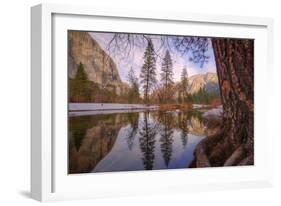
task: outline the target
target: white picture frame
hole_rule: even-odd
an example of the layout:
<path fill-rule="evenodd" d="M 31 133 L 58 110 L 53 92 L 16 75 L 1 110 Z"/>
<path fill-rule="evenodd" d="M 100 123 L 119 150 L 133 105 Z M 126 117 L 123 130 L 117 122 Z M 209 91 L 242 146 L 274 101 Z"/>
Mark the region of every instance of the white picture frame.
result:
<path fill-rule="evenodd" d="M 216 189 L 233 189 L 255 187 L 268 187 L 273 185 L 273 144 L 274 136 L 270 132 L 269 121 L 266 110 L 271 106 L 269 88 L 273 86 L 270 81 L 273 75 L 273 22 L 270 18 L 242 17 L 166 12 L 116 10 L 111 8 L 94 8 L 90 7 L 50 4 L 41 4 L 31 8 L 31 43 L 32 57 L 31 62 L 32 80 L 31 91 L 32 95 L 31 106 L 32 111 L 31 120 L 32 125 L 31 134 L 31 197 L 40 201 L 62 200 L 146 194 L 183 192 L 196 191 L 208 191 Z M 255 166 L 238 167 L 170 170 L 143 172 L 130 172 L 99 174 L 73 175 L 69 176 L 64 168 L 67 163 L 66 142 L 67 138 L 65 128 L 66 122 L 65 115 L 67 111 L 66 103 L 66 86 L 67 74 L 66 63 L 67 59 L 66 52 L 66 33 L 68 29 L 104 31 L 135 32 L 165 33 L 165 24 L 175 29 L 168 30 L 166 34 L 175 34 L 236 37 L 247 37 L 256 39 L 255 54 Z M 191 25 L 196 29 L 190 30 L 186 29 L 185 25 Z M 267 84 L 267 89 L 261 86 Z M 163 183 L 162 179 L 168 180 Z"/>

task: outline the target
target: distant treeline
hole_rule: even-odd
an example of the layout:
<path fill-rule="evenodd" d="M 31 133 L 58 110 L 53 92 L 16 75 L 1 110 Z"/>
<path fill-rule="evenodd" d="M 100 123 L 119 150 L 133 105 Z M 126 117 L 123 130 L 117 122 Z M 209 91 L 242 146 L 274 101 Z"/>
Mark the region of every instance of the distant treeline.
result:
<path fill-rule="evenodd" d="M 200 88 L 200 90 L 196 93 L 192 94 L 188 94 L 185 98 L 184 102 L 183 99 L 179 97 L 178 101 L 179 103 L 186 102 L 190 102 L 196 104 L 206 104 L 217 105 L 221 104 L 220 95 L 221 94 L 217 91 L 212 92 L 208 92 L 204 89 Z"/>

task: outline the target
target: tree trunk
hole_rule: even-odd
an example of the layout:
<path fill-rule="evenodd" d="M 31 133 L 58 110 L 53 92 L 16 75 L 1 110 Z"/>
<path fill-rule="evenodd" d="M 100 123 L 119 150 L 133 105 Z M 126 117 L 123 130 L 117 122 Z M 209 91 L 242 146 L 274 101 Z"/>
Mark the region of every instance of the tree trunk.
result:
<path fill-rule="evenodd" d="M 212 42 L 215 58 L 223 108 L 223 125 L 217 137 L 213 138 L 207 138 L 201 143 L 199 145 L 195 154 L 195 163 L 204 161 L 205 156 L 201 155 L 203 150 L 208 158 L 207 165 L 211 163 L 211 166 L 238 165 L 245 164 L 250 165 L 254 163 L 253 154 L 254 154 L 253 137 L 254 105 L 254 56 L 253 52 L 254 44 L 254 40 L 218 38 L 213 38 Z"/>

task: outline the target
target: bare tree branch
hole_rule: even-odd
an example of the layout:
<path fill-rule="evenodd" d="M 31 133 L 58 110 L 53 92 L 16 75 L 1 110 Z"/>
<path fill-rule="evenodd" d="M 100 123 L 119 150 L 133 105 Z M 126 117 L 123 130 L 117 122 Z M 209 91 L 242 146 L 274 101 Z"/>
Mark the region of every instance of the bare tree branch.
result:
<path fill-rule="evenodd" d="M 150 40 L 154 41 L 158 41 L 157 46 L 155 49 L 155 56 L 161 60 L 163 59 L 165 51 L 167 50 L 173 53 L 177 51 L 181 53 L 181 55 L 188 55 L 190 61 L 192 61 L 196 64 L 200 64 L 201 68 L 209 60 L 209 56 L 207 55 L 210 42 L 209 38 L 205 37 L 199 37 L 177 36 L 160 36 L 145 34 L 136 34 L 116 33 L 110 41 L 107 48 L 110 53 L 117 54 L 125 61 L 130 55 L 134 57 L 134 52 L 135 48 L 140 48 L 144 49 Z"/>

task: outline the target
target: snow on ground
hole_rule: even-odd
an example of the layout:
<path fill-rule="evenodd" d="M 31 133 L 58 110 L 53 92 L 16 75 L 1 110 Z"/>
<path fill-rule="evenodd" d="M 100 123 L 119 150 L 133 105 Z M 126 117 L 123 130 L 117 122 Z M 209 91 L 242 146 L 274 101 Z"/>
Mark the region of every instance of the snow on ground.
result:
<path fill-rule="evenodd" d="M 199 104 L 193 104 L 192 107 L 193 105 L 193 109 L 198 109 L 206 107 L 210 106 L 209 105 Z"/>
<path fill-rule="evenodd" d="M 155 110 L 159 108 L 159 106 L 157 105 L 151 105 L 149 106 L 141 104 L 123 104 L 103 103 L 69 103 L 69 116 L 82 116 L 89 115 L 106 114 L 110 114 L 118 112 L 119 113 L 136 112 L 140 112 L 146 110 Z"/>
<path fill-rule="evenodd" d="M 69 103 L 69 111 L 93 111 L 116 110 L 125 110 L 144 109 L 155 109 L 160 107 L 157 105 L 152 105 L 148 106 L 143 104 L 124 104 L 106 103 Z"/>
<path fill-rule="evenodd" d="M 159 105 L 152 105 L 148 106 L 143 104 L 124 104 L 104 103 L 69 103 L 69 116 L 82 116 L 87 115 L 106 114 L 110 114 L 118 112 L 119 113 L 136 112 L 140 112 L 146 110 L 155 110 L 159 109 Z M 218 116 L 222 114 L 222 105 L 217 107 L 209 110 L 203 113 L 203 117 Z M 203 108 L 209 106 L 207 105 L 193 104 L 193 109 L 198 109 Z"/>
<path fill-rule="evenodd" d="M 122 109 L 124 110 L 102 110 L 86 111 L 87 110 L 83 111 L 70 111 L 69 114 L 70 117 L 79 116 L 87 116 L 103 114 L 108 114 L 121 113 L 142 112 L 146 110 L 148 110 L 148 109 L 136 109 L 126 110 Z M 157 109 L 149 109 L 150 110 L 148 111 L 153 111 Z"/>

